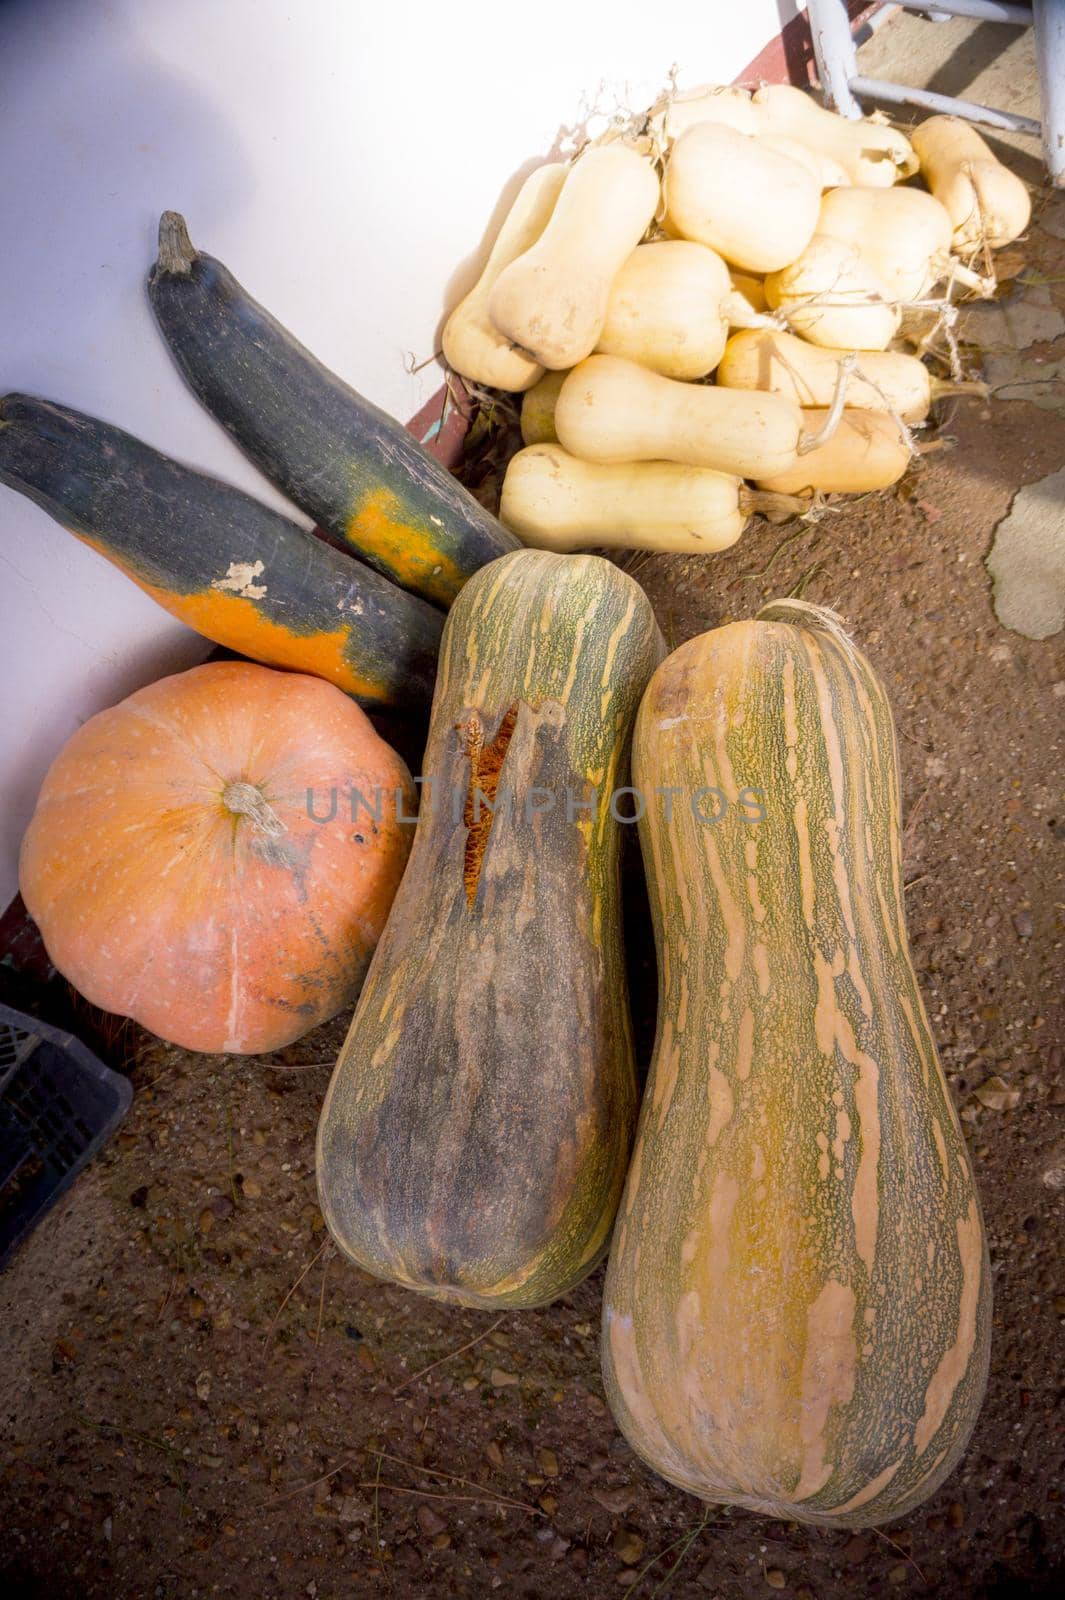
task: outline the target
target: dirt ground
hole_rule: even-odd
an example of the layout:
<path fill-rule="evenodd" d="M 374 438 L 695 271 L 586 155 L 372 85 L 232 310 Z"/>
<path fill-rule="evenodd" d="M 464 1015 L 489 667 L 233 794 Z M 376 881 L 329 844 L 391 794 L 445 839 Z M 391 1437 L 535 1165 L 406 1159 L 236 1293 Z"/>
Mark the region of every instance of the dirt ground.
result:
<path fill-rule="evenodd" d="M 110 1147 L 29 1240 L 0 1282 L 4 1359 L 0 1385 L 0 1576 L 8 1595 L 166 1600 L 170 1597 L 531 1596 L 749 1597 L 776 1590 L 800 1599 L 915 1593 L 978 1597 L 1063 1592 L 1065 1523 L 1060 1494 L 1065 1277 L 1060 1251 L 1065 1175 L 1062 954 L 1065 919 L 1065 635 L 1035 643 L 996 624 L 982 559 L 1015 491 L 1065 463 L 1065 386 L 1040 388 L 1039 399 L 955 400 L 940 415 L 939 436 L 955 446 L 926 454 L 897 491 L 844 506 L 797 530 L 754 525 L 734 550 L 716 558 L 650 558 L 634 563 L 671 644 L 796 588 L 841 610 L 890 688 L 902 740 L 908 909 L 917 964 L 977 1172 L 990 1240 L 997 1303 L 991 1381 L 983 1413 L 965 1461 L 929 1503 L 889 1529 L 849 1536 L 705 1506 L 664 1484 L 638 1462 L 614 1426 L 603 1399 L 596 1348 L 602 1272 L 547 1310 L 497 1317 L 440 1306 L 375 1281 L 344 1263 L 326 1240 L 314 1190 L 313 1145 L 318 1110 L 344 1026 L 343 1018 L 284 1053 L 287 1066 L 184 1055 L 128 1028 L 118 1042 L 137 1089 L 131 1113 Z M 1043 200 L 1009 303 L 1065 309 L 1065 199 Z M 646 1057 L 655 1003 L 646 917 L 630 852 L 631 949 L 638 1034 Z M 1065 357 L 1061 337 L 1013 353 L 1029 372 Z M 997 1076 L 1013 1106 L 996 1111 L 974 1094 Z"/>

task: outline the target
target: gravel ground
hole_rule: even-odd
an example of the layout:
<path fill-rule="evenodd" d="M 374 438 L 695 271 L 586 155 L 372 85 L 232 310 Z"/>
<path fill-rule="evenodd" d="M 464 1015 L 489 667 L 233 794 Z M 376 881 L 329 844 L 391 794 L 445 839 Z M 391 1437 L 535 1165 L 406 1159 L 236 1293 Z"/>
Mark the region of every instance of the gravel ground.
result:
<path fill-rule="evenodd" d="M 907 899 L 917 965 L 977 1171 L 991 1244 L 996 1300 L 991 1383 L 966 1459 L 930 1502 L 886 1531 L 826 1533 L 701 1504 L 655 1479 L 622 1441 L 604 1404 L 596 1353 L 601 1272 L 547 1310 L 494 1317 L 433 1304 L 374 1281 L 343 1262 L 326 1239 L 314 1192 L 315 1121 L 344 1022 L 331 1024 L 285 1054 L 290 1067 L 184 1055 L 128 1027 L 117 1042 L 137 1088 L 132 1112 L 110 1148 L 38 1230 L 0 1281 L 6 1359 L 0 1379 L 0 1569 L 8 1595 L 151 1600 L 196 1596 L 532 1596 L 748 1597 L 778 1591 L 802 1600 L 887 1593 L 982 1597 L 1063 1592 L 1061 1345 L 1065 1292 L 1060 1246 L 1065 1176 L 1062 949 L 1065 921 L 1064 636 L 1034 643 L 996 624 L 983 559 L 1017 488 L 1059 469 L 1065 457 L 1065 384 L 1054 378 L 1035 405 L 1023 397 L 955 400 L 939 422 L 954 447 L 927 454 L 896 492 L 844 506 L 792 534 L 760 524 L 718 559 L 650 558 L 636 565 L 672 644 L 794 588 L 840 609 L 889 686 L 900 730 L 905 802 Z M 1010 356 L 1024 370 L 1063 361 L 1065 343 L 1031 308 L 1065 310 L 1065 197 L 1048 204 L 1012 264 L 1040 283 L 1012 282 L 1019 329 L 998 331 L 996 386 L 1008 386 Z M 649 944 L 634 855 L 628 858 L 636 1028 L 646 1056 L 654 1009 Z"/>

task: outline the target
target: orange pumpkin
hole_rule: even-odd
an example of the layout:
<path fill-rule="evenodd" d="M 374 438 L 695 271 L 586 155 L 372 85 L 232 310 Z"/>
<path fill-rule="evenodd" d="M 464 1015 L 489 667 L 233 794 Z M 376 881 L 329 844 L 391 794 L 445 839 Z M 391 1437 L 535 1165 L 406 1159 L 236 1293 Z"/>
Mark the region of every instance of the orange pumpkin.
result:
<path fill-rule="evenodd" d="M 211 1052 L 258 1053 L 283 1047 L 354 1001 L 404 868 L 413 829 L 399 819 L 413 815 L 412 784 L 403 760 L 381 739 L 356 703 L 326 681 L 240 662 L 219 662 L 164 679 L 92 718 L 73 735 L 48 772 L 20 854 L 20 888 L 55 966 L 87 999 L 105 1010 L 131 1016 L 155 1033 L 185 1048 Z"/>

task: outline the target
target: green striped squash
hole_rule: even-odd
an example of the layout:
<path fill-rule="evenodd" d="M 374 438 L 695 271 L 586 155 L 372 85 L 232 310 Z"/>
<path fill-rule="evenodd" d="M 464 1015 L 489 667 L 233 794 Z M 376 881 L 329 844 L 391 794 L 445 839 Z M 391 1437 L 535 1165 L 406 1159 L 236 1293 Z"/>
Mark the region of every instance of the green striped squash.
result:
<path fill-rule="evenodd" d="M 833 614 L 798 601 L 779 601 L 753 621 L 723 626 L 680 647 L 655 674 L 640 708 L 634 745 L 634 782 L 649 798 L 641 835 L 659 954 L 660 996 L 656 1047 L 606 1279 L 603 1342 L 605 1381 L 615 1416 L 634 1449 L 664 1477 L 703 1498 L 822 1526 L 870 1526 L 899 1516 L 929 1495 L 958 1462 L 979 1412 L 987 1371 L 992 1299 L 985 1239 L 971 1167 L 935 1049 L 906 942 L 900 851 L 900 798 L 894 730 L 884 690 Z"/>
<path fill-rule="evenodd" d="M 627 777 L 631 732 L 639 699 L 663 652 L 650 604 L 635 581 L 601 558 L 523 551 L 494 561 L 471 577 L 454 604 L 445 628 L 424 769 L 421 812 L 409 862 L 329 1087 L 319 1126 L 317 1160 L 320 1199 L 328 1226 L 343 1251 L 368 1272 L 439 1298 L 474 1306 L 530 1306 L 546 1303 L 582 1279 L 603 1256 L 624 1180 L 637 1101 L 620 926 L 619 825 L 611 810 L 612 793 Z"/>

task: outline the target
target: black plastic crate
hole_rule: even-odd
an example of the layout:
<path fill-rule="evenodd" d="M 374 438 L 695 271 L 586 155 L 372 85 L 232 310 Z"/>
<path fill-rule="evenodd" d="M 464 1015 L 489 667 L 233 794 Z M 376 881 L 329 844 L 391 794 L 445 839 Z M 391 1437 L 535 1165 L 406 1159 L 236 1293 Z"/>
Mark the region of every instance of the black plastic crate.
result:
<path fill-rule="evenodd" d="M 132 1098 L 131 1082 L 108 1068 L 75 1036 L 0 1004 L 0 1268 L 5 1264 L 17 1246 L 105 1143 L 124 1116 Z"/>

